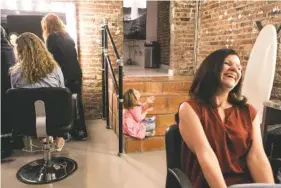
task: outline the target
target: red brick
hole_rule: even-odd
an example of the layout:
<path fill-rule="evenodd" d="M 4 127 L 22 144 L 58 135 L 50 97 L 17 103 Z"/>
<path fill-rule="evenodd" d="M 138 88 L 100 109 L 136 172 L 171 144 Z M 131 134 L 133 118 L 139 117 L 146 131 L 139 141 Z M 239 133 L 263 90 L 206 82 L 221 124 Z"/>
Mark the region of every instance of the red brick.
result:
<path fill-rule="evenodd" d="M 160 57 L 160 61 L 162 64 L 169 65 L 170 59 L 170 20 L 169 22 L 170 16 L 170 1 L 158 1 L 158 23 L 157 36 L 157 40 L 159 43 L 161 48 Z"/>
<path fill-rule="evenodd" d="M 124 4 L 120 1 L 107 1 L 109 2 L 101 1 L 88 1 L 80 0 L 76 2 L 77 21 L 78 43 L 79 60 L 84 74 L 83 92 L 88 95 L 83 95 L 84 99 L 86 113 L 86 118 L 92 119 L 101 117 L 102 110 L 101 101 L 101 97 L 96 97 L 90 100 L 84 97 L 88 96 L 95 95 L 95 93 L 101 93 L 101 61 L 100 52 L 101 54 L 100 44 L 95 41 L 97 40 L 101 40 L 100 28 L 104 18 L 108 18 L 109 27 L 113 36 L 114 40 L 117 41 L 116 46 L 120 54 L 122 54 L 123 46 L 122 47 L 123 39 L 123 28 L 122 13 L 121 11 Z M 109 44 L 109 54 L 113 64 L 114 62 L 113 52 Z M 121 31 L 117 36 L 114 31 L 118 28 Z M 89 81 L 92 82 L 86 85 L 85 81 Z M 92 104 L 98 104 L 97 108 Z"/>
<path fill-rule="evenodd" d="M 240 56 L 242 65 L 246 66 L 251 51 L 259 32 L 257 27 L 254 21 L 261 20 L 263 26 L 270 24 L 275 24 L 280 25 L 280 14 L 272 16 L 273 7 L 281 7 L 281 1 L 239 1 L 237 2 L 229 1 L 222 3 L 208 1 L 205 3 L 200 3 L 200 22 L 198 46 L 199 46 L 198 61 L 197 63 L 200 64 L 206 56 L 216 49 L 228 47 L 238 51 Z M 275 85 L 272 92 L 272 98 L 277 99 L 281 98 L 280 86 Z M 281 63 L 280 59 L 277 59 L 276 71 L 281 70 Z M 213 19 L 210 20 L 203 14 L 208 11 Z M 232 18 L 233 27 L 228 20 L 231 16 Z M 232 28 L 232 32 L 227 31 L 225 27 Z M 280 56 L 281 50 L 279 47 L 277 57 Z M 280 78 L 275 77 L 275 83 L 279 81 Z M 228 33 L 225 36 L 220 31 Z M 216 11 L 219 9 L 224 11 Z M 227 11 L 227 15 L 223 14 Z M 222 19 L 218 19 L 220 15 Z M 239 14 L 242 17 L 239 19 Z M 192 58 L 191 56 L 186 58 Z M 230 41 L 232 38 L 233 42 Z M 280 39 L 279 44 L 280 46 Z"/>

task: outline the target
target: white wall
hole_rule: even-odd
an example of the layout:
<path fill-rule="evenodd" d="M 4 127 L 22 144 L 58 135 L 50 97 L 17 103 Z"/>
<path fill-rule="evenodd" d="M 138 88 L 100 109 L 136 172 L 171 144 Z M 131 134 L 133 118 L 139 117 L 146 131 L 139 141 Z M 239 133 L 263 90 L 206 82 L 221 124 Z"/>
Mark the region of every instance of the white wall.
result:
<path fill-rule="evenodd" d="M 146 40 L 149 41 L 157 41 L 157 13 L 158 15 L 157 1 L 147 1 L 147 12 L 146 29 Z"/>
<path fill-rule="evenodd" d="M 132 60 L 136 65 L 144 67 L 144 45 L 145 41 L 143 40 L 126 40 L 125 38 L 124 43 L 124 48 L 123 53 L 125 66 L 126 64 L 126 62 L 129 58 L 129 49 L 131 50 L 130 53 L 130 57 Z"/>

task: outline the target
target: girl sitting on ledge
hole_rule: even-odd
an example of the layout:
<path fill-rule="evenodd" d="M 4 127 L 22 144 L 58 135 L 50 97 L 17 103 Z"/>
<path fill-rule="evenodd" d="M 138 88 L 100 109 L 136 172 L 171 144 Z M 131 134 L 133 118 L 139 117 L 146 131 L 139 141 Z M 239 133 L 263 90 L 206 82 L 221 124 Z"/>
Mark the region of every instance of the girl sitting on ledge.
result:
<path fill-rule="evenodd" d="M 146 135 L 147 136 L 154 136 L 155 134 L 155 117 L 147 118 L 146 117 L 146 116 L 148 112 L 153 110 L 153 108 L 148 106 L 155 101 L 155 96 L 148 97 L 146 102 L 141 104 L 140 100 L 140 92 L 134 89 L 128 89 L 124 94 L 123 96 L 124 100 L 123 121 L 123 133 L 132 137 L 134 137 L 140 139 L 144 139 Z"/>

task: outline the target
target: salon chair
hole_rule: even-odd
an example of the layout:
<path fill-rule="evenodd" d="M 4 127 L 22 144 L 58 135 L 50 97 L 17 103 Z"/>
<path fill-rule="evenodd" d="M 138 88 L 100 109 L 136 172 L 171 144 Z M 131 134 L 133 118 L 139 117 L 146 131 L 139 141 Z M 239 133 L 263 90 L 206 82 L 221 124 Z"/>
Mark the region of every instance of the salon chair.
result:
<path fill-rule="evenodd" d="M 73 99 L 75 95 L 72 96 L 71 92 L 66 88 L 19 88 L 15 89 L 11 89 L 7 91 L 7 100 L 9 101 L 8 116 L 8 122 L 15 132 L 23 136 L 28 136 L 41 138 L 46 136 L 47 142 L 43 146 L 44 155 L 42 159 L 35 160 L 25 165 L 18 170 L 17 175 L 18 180 L 24 183 L 31 184 L 43 184 L 55 182 L 65 178 L 74 172 L 77 168 L 77 163 L 72 159 L 64 157 L 52 157 L 51 154 L 52 148 L 49 142 L 49 136 L 55 137 L 62 136 L 71 130 L 74 115 L 75 115 L 73 107 L 75 103 Z"/>
<path fill-rule="evenodd" d="M 165 135 L 166 151 L 167 174 L 166 181 L 166 188 L 192 188 L 192 185 L 190 181 L 186 175 L 182 172 L 181 167 L 181 152 L 182 138 L 180 134 L 178 125 L 176 124 L 169 127 Z"/>
<path fill-rule="evenodd" d="M 166 188 L 191 188 L 193 187 L 189 178 L 185 175 L 181 169 L 181 152 L 182 138 L 180 134 L 178 125 L 176 123 L 175 125 L 171 125 L 167 130 L 165 135 L 166 151 L 167 174 L 166 179 Z M 229 188 L 281 188 L 281 184 L 258 184 L 252 183 L 254 184 L 240 184 L 230 186 Z"/>

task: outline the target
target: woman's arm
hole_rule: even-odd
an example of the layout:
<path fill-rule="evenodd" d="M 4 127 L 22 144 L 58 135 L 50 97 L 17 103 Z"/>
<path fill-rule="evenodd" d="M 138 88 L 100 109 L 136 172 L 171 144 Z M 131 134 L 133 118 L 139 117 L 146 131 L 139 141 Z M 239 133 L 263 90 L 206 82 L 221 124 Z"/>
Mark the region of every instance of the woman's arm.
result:
<path fill-rule="evenodd" d="M 64 87 L 63 88 L 65 87 L 64 78 L 62 71 L 60 67 L 56 67 L 58 70 L 58 78 L 60 83 L 60 87 Z"/>
<path fill-rule="evenodd" d="M 15 82 L 13 77 L 11 75 L 10 78 L 11 88 L 15 88 Z"/>
<path fill-rule="evenodd" d="M 259 183 L 274 183 L 274 180 L 272 170 L 268 159 L 265 153 L 262 142 L 261 130 L 260 123 L 258 115 L 256 115 L 255 120 L 254 118 L 253 125 L 252 144 L 247 156 L 247 165 L 253 178 L 254 182 Z"/>
<path fill-rule="evenodd" d="M 10 73 L 10 78 L 11 88 L 16 88 L 17 83 L 18 83 L 21 78 L 21 73 L 19 72 L 14 72 Z"/>
<path fill-rule="evenodd" d="M 222 172 L 220 168 L 218 160 L 215 154 L 208 141 L 199 118 L 193 109 L 189 104 L 185 102 L 180 105 L 179 114 L 180 121 L 179 126 L 180 132 L 185 142 L 192 152 L 196 155 L 204 175 L 210 187 L 215 188 L 225 188 L 227 187 L 223 177 Z"/>

